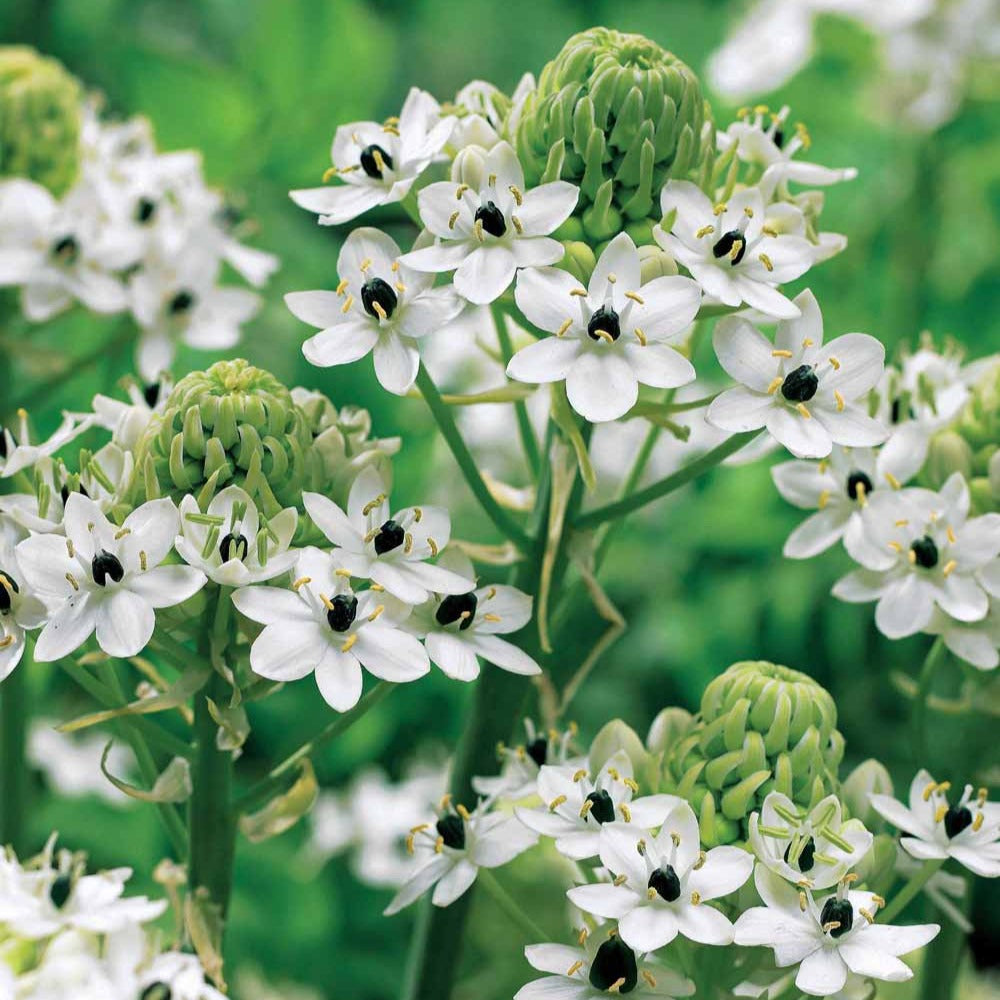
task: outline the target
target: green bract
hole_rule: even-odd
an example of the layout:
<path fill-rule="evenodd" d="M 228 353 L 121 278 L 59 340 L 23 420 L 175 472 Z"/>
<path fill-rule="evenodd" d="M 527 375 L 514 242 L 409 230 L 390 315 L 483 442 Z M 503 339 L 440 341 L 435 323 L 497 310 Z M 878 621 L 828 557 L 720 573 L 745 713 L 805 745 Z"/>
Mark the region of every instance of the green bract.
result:
<path fill-rule="evenodd" d="M 738 662 L 708 685 L 703 695 L 700 714 L 691 728 L 666 752 L 664 789 L 685 797 L 698 814 L 703 842 L 713 845 L 746 839 L 746 819 L 772 790 L 783 792 L 805 810 L 838 788 L 837 769 L 843 754 L 843 739 L 836 727 L 836 708 L 830 694 L 806 674 L 764 661 Z"/>
<path fill-rule="evenodd" d="M 57 195 L 63 194 L 76 180 L 80 162 L 81 87 L 58 61 L 40 56 L 34 49 L 26 46 L 0 46 L 0 177 L 23 177 L 40 183 Z"/>
<path fill-rule="evenodd" d="M 543 69 L 536 90 L 528 95 L 515 126 L 514 140 L 529 185 L 561 178 L 581 186 L 581 196 L 576 211 L 586 235 L 593 241 L 604 241 L 627 226 L 648 219 L 659 220 L 659 192 L 668 177 L 687 177 L 714 153 L 714 127 L 696 75 L 686 64 L 644 36 L 595 27 L 570 38 L 556 58 Z M 571 231 L 568 238 L 581 238 Z"/>

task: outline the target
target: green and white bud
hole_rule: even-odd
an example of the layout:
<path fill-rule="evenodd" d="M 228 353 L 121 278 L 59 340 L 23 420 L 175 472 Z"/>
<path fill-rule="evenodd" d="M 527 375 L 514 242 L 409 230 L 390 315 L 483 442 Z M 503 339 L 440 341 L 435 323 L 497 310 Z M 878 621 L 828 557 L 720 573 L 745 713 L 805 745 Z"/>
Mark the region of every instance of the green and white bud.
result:
<path fill-rule="evenodd" d="M 66 192 L 77 178 L 80 163 L 81 89 L 79 82 L 56 60 L 42 56 L 28 46 L 0 46 L 0 177 L 23 177 L 42 184 L 58 196 Z"/>
<path fill-rule="evenodd" d="M 485 169 L 487 150 L 479 145 L 473 145 L 460 150 L 452 163 L 450 174 L 451 180 L 458 184 L 463 184 L 474 190 L 479 190 L 484 186 L 487 179 Z"/>
<path fill-rule="evenodd" d="M 605 240 L 621 231 L 627 223 L 647 218 L 659 221 L 659 193 L 667 178 L 687 178 L 714 155 L 716 132 L 696 74 L 675 56 L 644 36 L 596 27 L 572 36 L 557 56 L 541 71 L 536 89 L 527 95 L 514 130 L 514 140 L 529 186 L 562 178 L 580 186 L 581 196 L 576 211 L 590 240 Z"/>
<path fill-rule="evenodd" d="M 677 707 L 669 707 L 662 710 L 654 719 L 647 736 L 646 746 L 649 752 L 655 754 L 669 754 L 673 748 L 691 729 L 695 721 L 693 716 L 687 710 Z"/>
<path fill-rule="evenodd" d="M 655 244 L 638 246 L 641 269 L 641 282 L 645 284 L 659 277 L 668 276 L 674 276 L 678 274 L 678 266 L 672 255 Z"/>
<path fill-rule="evenodd" d="M 564 257 L 560 260 L 557 266 L 568 272 L 580 281 L 582 285 L 586 287 L 596 265 L 596 256 L 594 251 L 587 243 L 576 240 L 563 240 L 565 251 Z"/>
<path fill-rule="evenodd" d="M 920 476 L 932 489 L 939 490 L 952 473 L 958 472 L 967 479 L 971 476 L 973 464 L 973 452 L 969 444 L 956 430 L 944 430 L 935 435 L 929 443 L 927 457 Z"/>
<path fill-rule="evenodd" d="M 735 664 L 708 685 L 702 699 L 700 716 L 689 732 L 675 744 L 665 761 L 663 790 L 686 797 L 699 817 L 703 842 L 712 846 L 746 839 L 748 815 L 760 808 L 764 798 L 772 791 L 781 791 L 805 810 L 838 789 L 837 770 L 844 751 L 843 739 L 836 727 L 836 708 L 830 694 L 806 674 L 764 661 L 748 661 Z"/>
<path fill-rule="evenodd" d="M 957 467 L 969 481 L 973 514 L 980 514 L 1000 510 L 1000 472 L 997 465 L 997 456 L 1000 451 L 1000 360 L 995 359 L 992 364 L 988 363 L 973 387 L 969 400 L 949 429 L 936 436 L 931 443 L 931 450 L 924 468 L 924 477 L 930 479 L 935 471 L 931 461 L 939 439 L 944 439 L 953 451 L 959 448 L 952 435 L 961 439 L 967 450 L 962 452 L 967 461 L 967 468 Z"/>
<path fill-rule="evenodd" d="M 855 767 L 843 782 L 841 788 L 841 798 L 851 816 L 861 821 L 867 827 L 878 829 L 882 821 L 880 816 L 871 806 L 869 797 L 873 794 L 893 795 L 893 783 L 888 771 L 881 762 L 870 758 Z"/>

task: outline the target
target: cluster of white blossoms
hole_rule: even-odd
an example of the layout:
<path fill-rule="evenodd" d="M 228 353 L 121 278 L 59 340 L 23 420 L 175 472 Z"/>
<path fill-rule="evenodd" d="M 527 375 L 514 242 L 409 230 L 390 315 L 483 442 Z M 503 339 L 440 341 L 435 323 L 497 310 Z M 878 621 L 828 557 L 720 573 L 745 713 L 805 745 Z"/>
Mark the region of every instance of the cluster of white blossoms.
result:
<path fill-rule="evenodd" d="M 132 869 L 120 868 L 87 874 L 85 857 L 55 848 L 55 834 L 39 856 L 22 864 L 9 848 L 0 853 L 0 933 L 3 957 L 0 961 L 0 997 L 4 1000 L 60 1000 L 67 997 L 97 1000 L 222 1000 L 223 994 L 208 983 L 198 957 L 172 944 L 150 924 L 167 911 L 167 901 L 123 895 Z"/>
<path fill-rule="evenodd" d="M 76 182 L 59 198 L 41 184 L 22 176 L 0 180 L 0 285 L 19 287 L 24 317 L 41 323 L 77 304 L 99 315 L 129 313 L 139 329 L 135 365 L 145 380 L 154 380 L 171 365 L 178 342 L 204 350 L 227 350 L 239 343 L 240 327 L 260 309 L 261 297 L 245 287 L 223 282 L 226 265 L 254 287 L 262 286 L 279 264 L 275 256 L 239 243 L 222 195 L 205 184 L 200 155 L 192 151 L 161 153 L 156 149 L 149 121 L 139 116 L 122 122 L 102 121 L 89 102 L 81 108 L 79 168 Z"/>
<path fill-rule="evenodd" d="M 990 422 L 996 420 L 994 393 L 1000 374 L 1000 358 L 995 356 L 964 365 L 955 349 L 940 354 L 928 340 L 916 351 L 903 357 L 900 367 L 890 367 L 864 406 L 876 412 L 891 430 L 882 447 L 835 447 L 827 459 L 778 463 L 771 471 L 776 485 L 785 500 L 812 513 L 789 537 L 783 551 L 790 558 L 810 558 L 841 542 L 859 567 L 835 584 L 833 595 L 850 602 L 876 602 L 875 621 L 881 632 L 893 639 L 924 632 L 942 636 L 952 653 L 986 671 L 1000 664 L 1000 517 L 998 510 L 1000 464 Z M 981 442 L 972 421 L 986 420 L 986 433 Z M 978 463 L 986 475 L 976 476 Z"/>

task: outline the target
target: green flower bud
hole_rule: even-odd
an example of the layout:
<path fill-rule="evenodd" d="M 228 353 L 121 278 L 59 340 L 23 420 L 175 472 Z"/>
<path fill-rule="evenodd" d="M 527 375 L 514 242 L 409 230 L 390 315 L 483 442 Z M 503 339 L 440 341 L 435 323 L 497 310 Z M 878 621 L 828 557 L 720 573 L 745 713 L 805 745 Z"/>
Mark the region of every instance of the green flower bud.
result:
<path fill-rule="evenodd" d="M 596 256 L 594 251 L 587 243 L 576 241 L 564 241 L 565 256 L 555 265 L 568 272 L 580 281 L 582 285 L 586 286 L 596 265 Z"/>
<path fill-rule="evenodd" d="M 972 449 L 966 440 L 955 430 L 943 430 L 931 439 L 921 477 L 932 489 L 940 489 L 952 473 L 958 472 L 968 479 L 972 473 L 973 459 Z"/>
<path fill-rule="evenodd" d="M 972 475 L 988 475 L 988 466 L 1000 443 L 1000 361 L 987 366 L 973 387 L 970 398 L 951 428 L 967 442 L 973 454 Z"/>
<path fill-rule="evenodd" d="M 647 736 L 647 749 L 654 754 L 671 752 L 676 743 L 688 733 L 694 724 L 694 718 L 690 713 L 680 707 L 670 707 L 662 710 L 653 721 Z"/>
<path fill-rule="evenodd" d="M 77 80 L 56 60 L 42 56 L 28 46 L 0 46 L 0 177 L 23 177 L 40 183 L 57 195 L 63 194 L 74 182 L 78 174 L 80 157 L 81 89 Z"/>
<path fill-rule="evenodd" d="M 767 662 L 738 662 L 707 686 L 702 700 L 700 717 L 690 731 L 675 744 L 665 761 L 664 789 L 687 798 L 699 816 L 704 841 L 709 844 L 729 843 L 747 837 L 746 820 L 771 791 L 781 791 L 806 810 L 837 789 L 837 769 L 843 754 L 843 739 L 836 727 L 836 709 L 831 695 L 806 674 Z"/>
<path fill-rule="evenodd" d="M 873 794 L 893 795 L 893 783 L 888 771 L 883 764 L 874 759 L 867 759 L 857 766 L 842 783 L 841 798 L 851 816 L 859 820 L 867 827 L 878 828 L 883 822 L 880 816 L 871 806 L 869 796 Z"/>
<path fill-rule="evenodd" d="M 663 276 L 672 276 L 678 274 L 678 266 L 672 255 L 655 245 L 644 245 L 638 247 L 641 266 L 641 280 L 643 284 Z"/>
<path fill-rule="evenodd" d="M 313 435 L 304 411 L 294 403 L 291 392 L 272 375 L 240 359 L 215 363 L 207 370 L 190 373 L 174 386 L 162 415 L 153 418 L 136 448 L 136 501 L 168 494 L 176 500 L 191 492 L 207 502 L 216 490 L 233 483 L 245 489 L 270 517 L 286 506 L 302 507 L 301 492 L 323 482 L 322 456 L 313 446 Z"/>
<path fill-rule="evenodd" d="M 452 164 L 450 174 L 451 180 L 457 183 L 467 185 L 474 190 L 478 190 L 484 186 L 486 180 L 485 165 L 487 150 L 480 146 L 472 145 L 461 150 L 456 156 Z"/>
<path fill-rule="evenodd" d="M 688 177 L 714 154 L 714 126 L 697 77 L 687 65 L 646 37 L 598 27 L 572 36 L 557 56 L 541 72 L 536 90 L 527 95 L 514 130 L 514 140 L 529 185 L 561 178 L 581 186 L 581 195 L 576 211 L 590 237 L 601 241 L 620 231 L 626 222 L 659 216 L 659 193 L 666 179 Z"/>

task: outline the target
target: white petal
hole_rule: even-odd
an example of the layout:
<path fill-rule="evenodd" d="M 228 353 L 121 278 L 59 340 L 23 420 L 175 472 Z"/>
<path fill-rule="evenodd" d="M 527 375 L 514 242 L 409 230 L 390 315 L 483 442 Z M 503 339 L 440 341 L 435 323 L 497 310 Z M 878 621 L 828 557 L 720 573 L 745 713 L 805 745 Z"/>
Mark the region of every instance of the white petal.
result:
<path fill-rule="evenodd" d="M 669 345 L 650 342 L 645 346 L 629 343 L 624 346 L 625 356 L 639 382 L 643 384 L 659 388 L 676 388 L 692 382 L 697 375 L 690 361 Z"/>
<path fill-rule="evenodd" d="M 439 881 L 432 896 L 433 905 L 440 907 L 447 907 L 466 892 L 474 882 L 478 873 L 478 868 L 469 861 L 462 859 Z"/>
<path fill-rule="evenodd" d="M 846 982 L 847 968 L 837 950 L 820 947 L 805 958 L 801 964 L 795 980 L 796 986 L 805 993 L 817 996 L 829 996 L 840 991 Z"/>
<path fill-rule="evenodd" d="M 326 702 L 337 711 L 344 712 L 354 707 L 360 699 L 363 686 L 363 675 L 358 660 L 351 652 L 345 653 L 328 642 L 321 658 L 315 667 L 315 679 L 320 692 Z"/>
<path fill-rule="evenodd" d="M 509 286 L 514 278 L 517 266 L 513 254 L 505 247 L 500 245 L 480 246 L 464 257 L 454 276 L 454 284 L 459 294 L 469 301 L 478 304 L 488 304 L 498 298 Z"/>
<path fill-rule="evenodd" d="M 679 930 L 682 935 L 695 942 L 712 945 L 726 945 L 733 941 L 733 926 L 725 916 L 710 905 L 685 905 L 677 907 L 676 914 Z"/>
<path fill-rule="evenodd" d="M 692 872 L 689 878 L 688 887 L 699 892 L 701 899 L 707 901 L 727 895 L 739 888 L 750 878 L 754 865 L 753 855 L 736 847 L 723 846 L 714 848 L 707 852 L 705 864 L 699 869 Z"/>
<path fill-rule="evenodd" d="M 250 661 L 253 671 L 263 677 L 278 681 L 296 680 L 306 676 L 323 660 L 329 643 L 328 639 L 320 630 L 320 625 L 314 621 L 305 622 L 277 623 L 266 626 L 251 647 Z"/>
<path fill-rule="evenodd" d="M 138 654 L 149 642 L 155 626 L 155 616 L 153 608 L 147 600 L 122 586 L 102 598 L 96 609 L 96 635 L 99 646 L 109 655 L 117 657 L 129 657 Z"/>
<path fill-rule="evenodd" d="M 42 630 L 35 646 L 34 657 L 38 662 L 47 662 L 60 659 L 76 649 L 88 639 L 95 629 L 97 612 L 92 595 L 88 592 L 81 592 L 69 598 L 51 617 Z"/>
<path fill-rule="evenodd" d="M 603 301 L 608 289 L 609 275 L 613 275 L 624 290 L 638 292 L 641 284 L 641 266 L 638 251 L 634 242 L 627 233 L 620 233 L 611 240 L 598 259 L 588 285 L 588 289 L 591 299 L 596 302 Z M 645 298 L 646 288 L 642 288 L 642 297 Z"/>
<path fill-rule="evenodd" d="M 422 644 L 413 636 L 393 628 L 377 624 L 363 626 L 357 633 L 358 638 L 353 650 L 366 669 L 382 679 L 397 682 L 411 681 L 426 674 L 430 667 L 428 656 Z"/>
<path fill-rule="evenodd" d="M 835 443 L 851 447 L 872 447 L 882 443 L 888 438 L 888 430 L 885 425 L 863 412 L 860 407 L 847 406 L 844 410 L 815 409 L 813 417 L 821 423 Z"/>
<path fill-rule="evenodd" d="M 569 402 L 575 411 L 591 422 L 602 422 L 616 419 L 626 413 L 635 403 L 638 397 L 638 384 L 635 374 L 627 361 L 611 347 L 605 350 L 587 351 L 581 355 L 573 365 L 566 378 L 566 389 Z"/>
<path fill-rule="evenodd" d="M 824 361 L 831 357 L 836 358 L 840 367 L 823 379 L 824 387 L 838 390 L 849 401 L 856 400 L 876 386 L 883 373 L 885 354 L 884 345 L 874 337 L 859 333 L 849 333 L 840 336 L 826 344 L 818 353 L 818 357 Z"/>
<path fill-rule="evenodd" d="M 344 321 L 343 307 L 345 299 L 334 292 L 318 290 L 316 291 L 292 292 L 285 295 L 284 300 L 289 310 L 299 319 L 317 328 L 322 329 L 340 324 Z"/>
<path fill-rule="evenodd" d="M 188 566 L 174 565 L 164 565 L 130 577 L 127 582 L 128 589 L 134 593 L 141 595 L 153 609 L 172 607 L 186 600 L 200 590 L 207 581 L 205 574 L 198 570 Z"/>
<path fill-rule="evenodd" d="M 480 670 L 478 659 L 470 644 L 449 633 L 439 632 L 432 632 L 425 637 L 425 646 L 430 658 L 445 674 L 453 679 L 468 682 L 479 676 Z"/>
<path fill-rule="evenodd" d="M 576 299 L 570 294 L 572 290 L 580 288 L 580 282 L 567 272 L 556 268 L 544 267 L 523 270 L 518 273 L 515 291 L 515 300 L 520 311 L 539 329 L 555 333 L 567 319 L 580 321 L 580 310 Z"/>
<path fill-rule="evenodd" d="M 985 592 L 971 576 L 957 573 L 952 573 L 941 582 L 937 588 L 935 598 L 939 606 L 951 617 L 963 622 L 974 622 L 983 619 L 989 610 L 989 601 Z"/>
<path fill-rule="evenodd" d="M 678 918 L 674 911 L 664 906 L 652 905 L 643 905 L 632 910 L 620 920 L 618 930 L 622 940 L 635 950 L 643 952 L 653 951 L 666 945 L 676 937 L 678 932 Z"/>
<path fill-rule="evenodd" d="M 302 344 L 302 353 L 310 363 L 319 367 L 329 367 L 354 362 L 367 355 L 374 347 L 378 340 L 378 328 L 374 321 L 353 319 L 320 331 Z"/>
<path fill-rule="evenodd" d="M 815 417 L 808 418 L 783 406 L 779 405 L 772 408 L 767 414 L 766 425 L 770 434 L 796 456 L 804 458 L 822 458 L 829 454 L 832 448 L 832 443 L 829 433 Z"/>
<path fill-rule="evenodd" d="M 443 856 L 435 856 L 409 878 L 384 911 L 384 916 L 391 916 L 408 906 L 421 896 L 453 866 L 454 862 L 452 858 Z"/>
<path fill-rule="evenodd" d="M 303 492 L 303 501 L 307 512 L 314 523 L 333 544 L 352 551 L 359 551 L 361 538 L 343 510 L 328 498 L 318 493 Z"/>
<path fill-rule="evenodd" d="M 712 402 L 706 413 L 706 420 L 718 428 L 734 433 L 759 429 L 764 425 L 768 416 L 775 407 L 772 397 L 749 389 L 741 385 L 724 391 Z"/>
<path fill-rule="evenodd" d="M 374 207 L 387 201 L 389 197 L 386 189 L 370 185 L 354 184 L 345 184 L 320 188 L 294 190 L 289 193 L 293 201 L 302 208 L 321 215 L 323 224 L 339 225 L 353 219 Z"/>
<path fill-rule="evenodd" d="M 934 604 L 932 587 L 919 579 L 916 573 L 909 573 L 901 580 L 893 583 L 884 593 L 877 604 L 875 618 L 877 627 L 887 637 L 895 639 L 914 634 L 925 629 L 933 615 Z"/>
<path fill-rule="evenodd" d="M 531 619 L 533 598 L 514 587 L 503 585 L 497 585 L 487 588 L 481 588 L 476 592 L 479 601 L 475 630 L 479 634 L 507 633 L 517 631 L 526 625 Z M 486 613 L 493 616 L 493 620 L 487 620 L 483 617 Z M 472 573 L 462 573 L 468 576 Z"/>
<path fill-rule="evenodd" d="M 547 337 L 525 347 L 518 351 L 511 359 L 507 367 L 507 376 L 518 381 L 539 384 L 565 380 L 580 355 L 582 348 L 580 341 L 574 338 Z M 529 274 L 534 273 L 529 271 L 521 274 Z"/>
<path fill-rule="evenodd" d="M 579 191 L 576 186 L 564 181 L 555 181 L 537 187 L 524 192 L 522 203 L 515 211 L 526 233 L 532 236 L 549 234 L 565 221 L 572 213 L 578 199 Z"/>
<path fill-rule="evenodd" d="M 561 975 L 577 961 L 586 959 L 586 954 L 582 949 L 560 944 L 546 943 L 527 945 L 524 950 L 526 960 L 532 967 L 538 971 Z"/>
<path fill-rule="evenodd" d="M 740 317 L 726 317 L 717 324 L 713 336 L 713 345 L 719 361 L 725 371 L 737 381 L 761 393 L 765 392 L 779 369 L 772 352 L 773 346 L 753 324 Z"/>
<path fill-rule="evenodd" d="M 518 268 L 534 268 L 553 264 L 561 260 L 565 253 L 564 245 L 556 240 L 546 237 L 522 237 L 513 241 L 511 248 L 515 263 Z"/>
<path fill-rule="evenodd" d="M 297 620 L 307 621 L 312 620 L 312 616 L 306 604 L 294 591 L 266 586 L 253 586 L 236 590 L 232 595 L 232 601 L 241 614 L 254 621 L 266 625 Z"/>
<path fill-rule="evenodd" d="M 419 353 L 414 345 L 405 342 L 403 338 L 390 333 L 381 335 L 374 347 L 374 364 L 376 375 L 383 388 L 397 395 L 404 395 L 415 381 L 420 362 Z"/>
<path fill-rule="evenodd" d="M 701 304 L 702 295 L 699 285 L 691 279 L 679 276 L 662 276 L 651 281 L 641 287 L 640 293 L 643 305 L 633 304 L 630 325 L 640 327 L 649 338 L 660 340 L 669 340 L 686 330 L 697 314 Z"/>
<path fill-rule="evenodd" d="M 525 676 L 532 676 L 541 673 L 541 668 L 533 658 L 513 644 L 494 635 L 484 634 L 476 634 L 469 640 L 476 652 L 489 662 L 509 672 Z"/>
<path fill-rule="evenodd" d="M 872 807 L 885 819 L 902 831 L 922 836 L 924 832 L 909 810 L 900 802 L 888 795 L 876 794 L 871 794 L 868 799 Z"/>
<path fill-rule="evenodd" d="M 857 974 L 881 980 L 900 982 L 912 978 L 913 973 L 899 958 L 889 955 L 875 947 L 866 946 L 861 934 L 840 946 L 840 955 L 851 971 Z"/>
<path fill-rule="evenodd" d="M 636 893 L 622 886 L 616 886 L 605 883 L 578 886 L 567 891 L 567 896 L 572 904 L 585 912 L 607 919 L 620 919 L 637 907 Z"/>
<path fill-rule="evenodd" d="M 809 558 L 824 552 L 843 537 L 850 511 L 843 507 L 831 507 L 811 515 L 797 527 L 787 539 L 782 552 L 788 558 L 802 559 Z"/>

